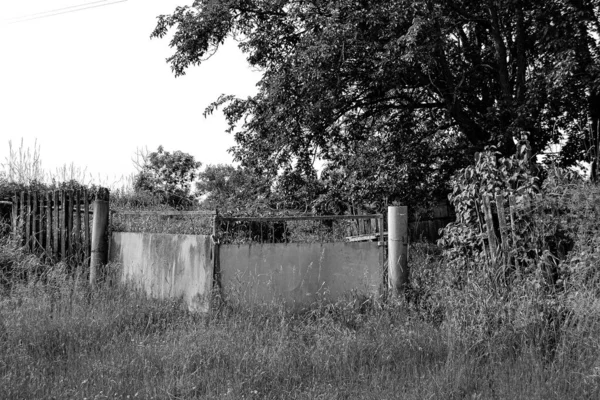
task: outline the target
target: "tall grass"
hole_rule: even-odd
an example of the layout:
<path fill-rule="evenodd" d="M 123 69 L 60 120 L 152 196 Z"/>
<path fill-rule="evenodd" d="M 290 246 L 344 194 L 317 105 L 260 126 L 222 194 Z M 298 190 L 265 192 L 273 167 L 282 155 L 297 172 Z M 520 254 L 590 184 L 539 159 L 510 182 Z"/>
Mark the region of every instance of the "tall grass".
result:
<path fill-rule="evenodd" d="M 97 292 L 91 292 L 85 283 L 69 275 L 59 264 L 51 267 L 40 279 L 14 283 L 0 298 L 0 398 L 13 399 L 65 398 L 112 399 L 142 398 L 147 399 L 205 398 L 246 399 L 352 399 L 356 398 L 457 399 L 534 399 L 597 398 L 599 391 L 598 341 L 585 331 L 590 328 L 580 323 L 560 339 L 556 356 L 549 361 L 535 344 L 524 340 L 506 351 L 502 338 L 468 347 L 435 324 L 425 321 L 401 302 L 380 303 L 375 299 L 349 299 L 335 303 L 317 303 L 302 310 L 291 311 L 275 304 L 262 307 L 222 306 L 208 315 L 190 314 L 178 300 L 158 301 L 107 282 Z M 426 260 L 424 253 L 413 252 L 413 264 Z"/>
<path fill-rule="evenodd" d="M 191 399 L 537 399 L 600 399 L 600 302 L 598 265 L 600 233 L 595 222 L 600 191 L 582 182 L 569 186 L 559 182 L 548 188 L 565 222 L 562 230 L 573 242 L 573 251 L 561 260 L 564 290 L 548 296 L 535 288 L 536 276 L 515 286 L 506 297 L 493 296 L 474 280 L 461 291 L 447 291 L 447 264 L 437 247 L 423 244 L 410 246 L 411 289 L 407 300 L 382 301 L 378 298 L 350 297 L 332 304 L 319 301 L 303 309 L 291 310 L 274 303 L 250 308 L 242 302 L 217 302 L 209 315 L 193 314 L 178 300 L 155 300 L 115 283 L 109 266 L 107 278 L 92 292 L 83 279 L 63 264 L 47 265 L 4 238 L 0 240 L 0 399 Z M 124 209 L 153 209 L 162 207 L 152 198 L 135 197 L 125 189 L 112 199 Z M 137 222 L 140 229 L 165 229 L 163 220 L 144 220 Z M 195 221 L 176 227 L 197 230 Z M 561 315 L 560 319 L 548 322 L 547 315 Z"/>
<path fill-rule="evenodd" d="M 21 190 L 25 188 L 34 189 L 41 189 L 56 186 L 62 183 L 76 182 L 79 186 L 99 186 L 122 191 L 130 190 L 133 185 L 133 175 L 110 178 L 99 174 L 95 176 L 88 171 L 86 167 L 77 166 L 72 162 L 63 164 L 52 169 L 43 166 L 41 148 L 36 139 L 30 148 L 22 138 L 17 146 L 12 141 L 8 141 L 8 153 L 0 162 L 0 198 L 4 194 L 1 190 L 7 183 Z"/>

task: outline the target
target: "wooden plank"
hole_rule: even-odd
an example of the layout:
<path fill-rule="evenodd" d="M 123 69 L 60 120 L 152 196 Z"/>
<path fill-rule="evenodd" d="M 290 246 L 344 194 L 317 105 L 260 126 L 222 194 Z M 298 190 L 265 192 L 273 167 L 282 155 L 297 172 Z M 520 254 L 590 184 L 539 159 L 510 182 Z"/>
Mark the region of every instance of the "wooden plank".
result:
<path fill-rule="evenodd" d="M 52 196 L 52 192 L 47 192 L 46 195 L 46 252 L 49 258 L 53 253 L 53 219 Z"/>
<path fill-rule="evenodd" d="M 38 225 L 38 199 L 37 192 L 33 192 L 32 195 L 31 221 L 31 250 L 35 251 L 38 247 L 37 241 Z"/>
<path fill-rule="evenodd" d="M 441 205 L 438 205 L 433 208 L 433 219 L 444 219 L 449 218 L 450 214 L 448 210 L 448 206 L 445 204 Z"/>
<path fill-rule="evenodd" d="M 19 213 L 20 217 L 19 222 L 19 233 L 21 237 L 21 245 L 25 245 L 26 244 L 25 240 L 26 236 L 25 234 L 26 208 L 26 201 L 25 192 L 22 191 L 20 194 L 20 208 Z"/>
<path fill-rule="evenodd" d="M 488 241 L 490 252 L 490 257 L 493 264 L 496 259 L 496 253 L 498 248 L 497 239 L 495 234 L 490 202 L 490 195 L 487 194 L 483 196 L 483 208 L 485 220 L 487 231 Z"/>
<path fill-rule="evenodd" d="M 38 248 L 42 251 L 46 250 L 45 249 L 44 245 L 45 233 L 44 207 L 45 205 L 44 196 L 40 191 L 38 198 L 38 225 L 37 238 Z"/>
<path fill-rule="evenodd" d="M 68 190 L 67 193 L 67 234 L 68 240 L 67 247 L 68 251 L 67 252 L 69 257 L 73 255 L 73 210 L 74 190 Z"/>
<path fill-rule="evenodd" d="M 61 245 L 61 259 L 66 261 L 67 255 L 67 249 L 68 251 L 67 244 L 68 238 L 67 234 L 68 224 L 68 215 L 66 194 L 66 190 L 61 190 L 60 193 L 61 213 L 60 211 L 61 217 L 60 225 Z"/>
<path fill-rule="evenodd" d="M 500 236 L 502 241 L 501 246 L 504 258 L 505 267 L 508 263 L 509 258 L 508 253 L 509 246 L 508 239 L 508 229 L 506 224 L 505 203 L 505 198 L 503 193 L 496 193 L 495 197 L 499 223 Z"/>
<path fill-rule="evenodd" d="M 59 192 L 56 190 L 52 193 L 53 197 L 53 228 L 52 226 L 53 234 L 53 254 L 56 261 L 59 257 L 60 247 L 60 240 L 61 236 L 60 231 L 60 205 Z"/>
<path fill-rule="evenodd" d="M 75 210 L 74 227 L 74 253 L 76 257 L 76 261 L 79 265 L 80 260 L 81 248 L 81 206 L 80 208 L 81 200 L 81 191 L 77 190 L 75 193 L 75 197 L 74 201 L 76 206 Z"/>
<path fill-rule="evenodd" d="M 84 256 L 85 254 L 84 266 L 89 266 L 90 259 L 91 253 L 90 225 L 90 221 L 89 216 L 90 212 L 89 207 L 89 203 L 88 192 L 84 188 L 83 195 L 83 204 L 84 210 L 83 208 L 84 230 Z"/>
<path fill-rule="evenodd" d="M 475 204 L 475 209 L 477 217 L 479 230 L 479 231 L 482 236 L 484 232 L 483 225 L 483 218 L 480 211 L 480 207 L 483 208 L 482 203 L 481 201 L 480 201 L 476 198 L 474 202 Z M 490 259 L 489 249 L 485 245 L 485 243 L 483 243 L 484 254 L 487 262 L 489 263 Z M 465 222 L 464 220 L 460 222 Z"/>
<path fill-rule="evenodd" d="M 511 229 L 511 233 L 513 244 L 513 246 L 516 246 L 517 242 L 517 238 L 516 223 L 515 221 L 516 219 L 515 215 L 517 208 L 516 200 L 514 195 L 510 195 L 509 198 L 509 212 Z"/>
<path fill-rule="evenodd" d="M 379 235 L 377 234 L 363 234 L 365 235 L 351 236 L 347 237 L 344 239 L 348 242 L 360 242 L 373 241 L 377 241 Z"/>
<path fill-rule="evenodd" d="M 531 210 L 532 205 L 531 204 L 531 200 L 528 194 L 526 194 L 522 196 L 523 208 L 525 212 L 529 213 Z"/>
<path fill-rule="evenodd" d="M 363 220 L 363 229 L 365 234 L 371 234 L 371 225 L 370 220 Z"/>
<path fill-rule="evenodd" d="M 11 224 L 13 239 L 15 240 L 17 239 L 18 231 L 18 205 L 19 207 L 18 198 L 16 194 L 15 194 L 12 199 L 12 207 Z"/>
<path fill-rule="evenodd" d="M 365 227 L 365 221 L 361 219 L 357 219 L 358 227 L 358 235 L 363 235 L 367 234 Z M 359 206 L 358 210 L 357 210 L 359 215 L 362 214 L 362 210 Z"/>
<path fill-rule="evenodd" d="M 31 193 L 28 191 L 26 195 L 26 205 L 25 228 L 25 245 L 26 249 L 31 250 L 31 197 Z"/>

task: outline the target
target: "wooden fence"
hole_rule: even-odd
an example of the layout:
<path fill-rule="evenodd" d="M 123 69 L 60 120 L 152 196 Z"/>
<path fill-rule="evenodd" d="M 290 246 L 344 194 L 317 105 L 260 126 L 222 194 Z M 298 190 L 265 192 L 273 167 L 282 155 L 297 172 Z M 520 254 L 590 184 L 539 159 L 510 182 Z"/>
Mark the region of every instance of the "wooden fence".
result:
<path fill-rule="evenodd" d="M 413 215 L 409 216 L 408 233 L 411 242 L 428 241 L 434 243 L 441 237 L 440 230 L 450 223 L 455 221 L 455 216 L 450 206 L 444 203 L 445 204 L 439 204 L 432 209 L 432 214 L 430 217 L 422 218 L 415 218 Z"/>
<path fill-rule="evenodd" d="M 532 202 L 538 199 L 534 196 L 528 195 L 516 196 L 498 192 L 493 196 L 489 194 L 481 196 L 476 203 L 476 208 L 479 230 L 484 236 L 484 249 L 487 260 L 491 263 L 507 266 L 511 261 L 510 249 L 517 243 L 519 237 L 518 226 L 521 222 L 524 214 L 528 214 L 531 210 Z"/>
<path fill-rule="evenodd" d="M 86 190 L 58 190 L 47 192 L 23 192 L 13 197 L 11 218 L 12 232 L 25 248 L 32 252 L 37 253 L 56 261 L 66 260 L 89 265 L 91 247 L 90 208 L 90 193 Z"/>

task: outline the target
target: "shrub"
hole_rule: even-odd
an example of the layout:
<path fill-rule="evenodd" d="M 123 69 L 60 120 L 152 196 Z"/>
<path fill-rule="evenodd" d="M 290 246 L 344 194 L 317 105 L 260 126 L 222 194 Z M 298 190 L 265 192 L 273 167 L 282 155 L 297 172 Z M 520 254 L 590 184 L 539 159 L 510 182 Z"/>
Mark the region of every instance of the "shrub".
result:
<path fill-rule="evenodd" d="M 445 316 L 444 326 L 461 341 L 472 344 L 479 343 L 493 344 L 494 351 L 508 351 L 524 344 L 533 345 L 548 357 L 553 357 L 561 337 L 574 315 L 599 317 L 590 299 L 597 295 L 591 283 L 599 281 L 595 261 L 600 255 L 594 246 L 598 233 L 597 214 L 600 210 L 595 204 L 600 202 L 597 187 L 582 180 L 575 173 L 552 167 L 547 171 L 547 178 L 541 186 L 531 170 L 529 161 L 521 154 L 508 158 L 497 158 L 492 148 L 477 157 L 475 165 L 459 171 L 453 181 L 453 192 L 449 197 L 457 211 L 457 221 L 447 226 L 439 243 L 443 248 L 443 262 L 433 282 L 430 301 L 443 308 Z M 480 208 L 483 196 L 501 193 L 522 200 L 517 204 L 514 237 L 507 235 L 506 257 L 500 257 L 502 248 L 494 249 L 489 247 Z M 494 215 L 495 225 L 498 226 L 498 215 Z"/>

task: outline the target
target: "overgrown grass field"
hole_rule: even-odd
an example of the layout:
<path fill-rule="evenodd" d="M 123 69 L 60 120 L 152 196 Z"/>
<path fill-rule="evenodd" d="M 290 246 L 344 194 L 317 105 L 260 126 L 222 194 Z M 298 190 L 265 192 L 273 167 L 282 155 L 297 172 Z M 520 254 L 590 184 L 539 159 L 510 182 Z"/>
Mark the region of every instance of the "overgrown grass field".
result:
<path fill-rule="evenodd" d="M 550 171 L 541 187 L 524 164 L 481 156 L 473 169 L 465 169 L 454 183 L 452 198 L 459 218 L 446 228 L 441 245 L 410 244 L 410 286 L 402 299 L 350 296 L 335 303 L 319 302 L 294 311 L 276 303 L 250 307 L 232 296 L 217 302 L 209 314 L 191 314 L 180 301 L 158 301 L 114 282 L 118 266 L 109 267 L 105 280 L 92 292 L 80 270 L 63 264 L 49 264 L 27 253 L 6 237 L 9 229 L 0 225 L 0 399 L 455 399 L 600 399 L 600 187 L 558 170 Z M 505 262 L 489 262 L 474 206 L 479 195 L 499 192 L 541 199 L 514 223 L 518 233 L 506 251 Z M 112 204 L 124 208 L 153 208 L 152 199 L 114 195 Z M 169 229 L 196 231 L 203 227 L 175 220 Z M 141 231 L 157 226 L 158 221 L 141 221 Z M 112 229 L 118 229 L 128 221 L 113 221 Z"/>
<path fill-rule="evenodd" d="M 447 325 L 425 317 L 409 303 L 390 301 L 384 303 L 375 298 L 353 297 L 334 304 L 319 303 L 302 310 L 291 311 L 274 304 L 251 308 L 232 302 L 217 307 L 210 315 L 192 315 L 178 301 L 155 301 L 128 289 L 107 282 L 93 294 L 82 280 L 73 279 L 58 265 L 50 267 L 37 281 L 17 282 L 0 296 L 0 398 L 5 399 L 194 399 L 568 399 L 595 399 L 600 397 L 600 335 L 595 325 L 587 326 L 594 333 L 574 326 L 565 330 L 551 355 L 535 340 L 536 333 L 499 337 L 476 343 L 460 339 Z M 10 251 L 24 269 L 31 269 L 38 261 L 4 245 L 3 258 Z M 425 250 L 412 252 L 412 264 L 431 269 L 434 261 Z"/>

